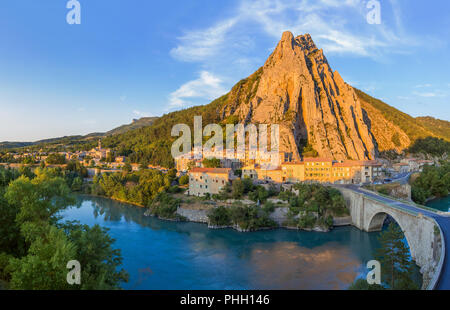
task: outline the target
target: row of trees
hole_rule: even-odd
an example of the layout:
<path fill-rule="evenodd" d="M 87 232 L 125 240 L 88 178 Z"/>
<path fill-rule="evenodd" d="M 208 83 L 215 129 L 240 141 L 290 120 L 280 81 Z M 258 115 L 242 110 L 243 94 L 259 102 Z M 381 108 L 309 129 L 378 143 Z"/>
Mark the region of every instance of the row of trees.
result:
<path fill-rule="evenodd" d="M 0 236 L 0 286 L 11 289 L 36 289 L 51 290 L 74 289 L 117 289 L 122 281 L 127 281 L 129 275 L 123 270 L 119 270 L 122 260 L 119 250 L 113 249 L 114 240 L 109 237 L 106 230 L 97 225 L 92 227 L 82 225 L 77 222 L 61 222 L 60 212 L 75 202 L 65 178 L 57 174 L 61 172 L 54 169 L 39 168 L 31 175 L 27 175 L 29 171 L 24 174 L 17 170 L 0 168 Z M 66 281 L 68 270 L 67 263 L 72 260 L 78 260 L 81 265 L 81 285 L 70 286 Z"/>
<path fill-rule="evenodd" d="M 170 187 L 172 183 L 176 178 L 176 170 L 172 170 L 165 174 L 159 171 L 153 170 L 142 170 L 134 172 L 127 172 L 127 171 L 112 173 L 108 173 L 101 175 L 94 176 L 93 184 L 91 188 L 91 193 L 95 195 L 105 196 L 114 199 L 147 207 L 159 193 L 167 191 Z"/>
<path fill-rule="evenodd" d="M 234 226 L 246 231 L 253 231 L 262 228 L 268 228 L 277 227 L 278 225 L 269 217 L 270 211 L 265 208 L 259 208 L 255 206 L 248 206 L 236 205 L 228 208 L 222 206 L 212 209 L 208 214 L 209 225 L 223 227 Z"/>
<path fill-rule="evenodd" d="M 425 138 L 416 140 L 412 146 L 408 150 L 410 153 L 417 154 L 431 155 L 432 156 L 440 157 L 446 154 L 450 154 L 450 142 L 446 141 L 446 140 L 433 137 L 429 137 Z"/>

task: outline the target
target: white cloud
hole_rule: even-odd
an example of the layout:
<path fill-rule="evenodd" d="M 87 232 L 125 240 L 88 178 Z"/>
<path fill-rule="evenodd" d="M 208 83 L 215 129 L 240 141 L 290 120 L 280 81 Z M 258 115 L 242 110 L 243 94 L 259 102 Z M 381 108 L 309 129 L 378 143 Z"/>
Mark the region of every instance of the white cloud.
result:
<path fill-rule="evenodd" d="M 179 38 L 178 46 L 171 50 L 171 55 L 178 60 L 203 62 L 215 57 L 231 57 L 229 53 L 245 44 L 249 44 L 256 31 L 277 39 L 281 37 L 282 32 L 290 29 L 295 35 L 310 33 L 318 46 L 324 49 L 326 53 L 350 54 L 380 59 L 380 56 L 389 53 L 407 53 L 410 46 L 417 45 L 420 41 L 405 33 L 401 20 L 401 11 L 396 1 L 382 2 L 382 17 L 388 11 L 394 21 L 390 24 L 383 17 L 381 25 L 369 25 L 366 20 L 367 9 L 365 0 L 356 0 L 241 0 L 239 7 L 230 18 L 221 20 L 207 29 L 188 31 Z"/>
<path fill-rule="evenodd" d="M 337 54 L 368 57 L 385 63 L 388 54 L 406 54 L 423 42 L 429 42 L 432 38 L 423 39 L 414 37 L 403 28 L 401 10 L 396 0 L 382 1 L 382 25 L 368 25 L 366 17 L 368 12 L 366 0 L 240 0 L 238 6 L 232 11 L 224 12 L 228 17 L 220 19 L 206 28 L 185 31 L 178 39 L 177 46 L 170 51 L 171 56 L 177 60 L 189 62 L 198 62 L 203 70 L 200 77 L 183 85 L 169 96 L 169 107 L 182 107 L 193 104 L 193 99 L 213 100 L 226 92 L 223 86 L 228 89 L 230 83 L 254 71 L 257 66 L 263 63 L 284 31 L 290 31 L 295 35 L 309 33 L 319 48 L 323 48 L 326 55 Z M 372 92 L 377 85 L 361 85 L 360 88 Z M 210 72 L 221 72 L 223 80 L 213 76 Z M 432 96 L 433 92 L 422 92 L 419 96 Z M 267 43 L 260 51 L 262 39 Z"/>
<path fill-rule="evenodd" d="M 428 88 L 433 86 L 430 84 L 418 84 L 420 85 L 416 85 L 415 88 Z"/>
<path fill-rule="evenodd" d="M 235 25 L 237 19 L 229 19 L 205 30 L 202 30 L 187 32 L 183 36 L 178 38 L 180 42 L 179 46 L 171 50 L 171 54 L 174 58 L 185 61 L 202 61 L 207 57 L 215 55 L 220 45 L 224 43 L 227 32 Z"/>
<path fill-rule="evenodd" d="M 440 97 L 445 97 L 446 95 L 440 92 L 413 92 L 414 95 L 427 98 Z"/>
<path fill-rule="evenodd" d="M 226 93 L 226 89 L 222 85 L 222 80 L 209 72 L 203 70 L 200 74 L 199 78 L 188 82 L 184 84 L 174 92 L 170 94 L 169 99 L 169 103 L 170 107 L 183 107 L 193 103 L 190 100 L 194 99 L 211 100 L 215 99 Z"/>
<path fill-rule="evenodd" d="M 407 96 L 397 96 L 397 99 L 402 100 L 410 100 L 411 98 Z"/>

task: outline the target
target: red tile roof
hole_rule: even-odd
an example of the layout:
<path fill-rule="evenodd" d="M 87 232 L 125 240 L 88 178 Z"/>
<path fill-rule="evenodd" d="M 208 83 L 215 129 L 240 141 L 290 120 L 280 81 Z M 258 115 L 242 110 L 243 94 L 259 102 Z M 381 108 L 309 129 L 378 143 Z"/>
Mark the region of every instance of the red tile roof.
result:
<path fill-rule="evenodd" d="M 304 158 L 303 161 L 306 162 L 332 162 L 333 160 L 334 159 L 326 158 Z"/>
<path fill-rule="evenodd" d="M 230 174 L 228 173 L 232 170 L 229 168 L 194 168 L 190 170 L 190 173 L 203 173 L 220 174 Z"/>
<path fill-rule="evenodd" d="M 285 166 L 290 165 L 304 165 L 304 162 L 285 162 L 281 164 Z"/>

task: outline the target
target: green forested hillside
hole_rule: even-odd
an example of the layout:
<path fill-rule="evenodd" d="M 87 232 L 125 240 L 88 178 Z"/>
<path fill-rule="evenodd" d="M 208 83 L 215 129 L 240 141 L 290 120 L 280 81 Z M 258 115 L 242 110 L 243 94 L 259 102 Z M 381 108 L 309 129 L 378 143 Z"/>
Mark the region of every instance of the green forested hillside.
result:
<path fill-rule="evenodd" d="M 448 141 L 450 141 L 450 122 L 448 121 L 438 119 L 431 117 L 420 117 L 416 118 L 423 127 L 430 131 L 434 132 L 444 139 Z"/>
<path fill-rule="evenodd" d="M 203 119 L 203 124 L 216 123 L 220 121 L 219 110 L 227 100 L 228 95 L 226 95 L 205 106 L 199 106 L 167 114 L 156 120 L 151 126 L 130 131 L 123 134 L 108 137 L 103 140 L 104 146 L 116 149 L 119 155 L 128 156 L 131 162 L 148 163 L 148 164 L 159 165 L 170 168 L 174 166 L 174 161 L 171 155 L 171 146 L 173 142 L 177 137 L 171 137 L 171 131 L 173 126 L 177 124 L 186 124 L 193 128 L 193 124 L 194 116 L 202 115 Z"/>
<path fill-rule="evenodd" d="M 438 132 L 440 131 L 434 129 L 430 126 L 424 127 L 423 122 L 405 113 L 400 111 L 378 99 L 374 98 L 358 89 L 354 88 L 356 93 L 359 98 L 365 101 L 381 112 L 384 117 L 389 121 L 398 126 L 401 130 L 405 132 L 411 140 L 413 142 L 420 138 L 425 138 L 431 136 L 441 138 L 445 138 Z"/>

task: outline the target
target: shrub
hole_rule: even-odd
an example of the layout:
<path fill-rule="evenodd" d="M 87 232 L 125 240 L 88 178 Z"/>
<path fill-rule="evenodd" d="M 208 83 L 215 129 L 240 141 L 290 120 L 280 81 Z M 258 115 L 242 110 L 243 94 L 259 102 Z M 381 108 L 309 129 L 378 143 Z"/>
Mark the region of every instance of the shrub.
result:
<path fill-rule="evenodd" d="M 223 207 L 224 206 L 220 206 L 218 207 L 213 209 L 209 211 L 208 216 L 209 222 L 211 225 L 218 226 L 229 226 L 231 223 L 230 213 L 227 208 Z"/>
<path fill-rule="evenodd" d="M 165 193 L 160 193 L 154 200 L 151 204 L 149 208 L 151 213 L 154 215 L 164 219 L 172 219 L 179 218 L 176 213 L 178 207 L 181 202 L 181 199 L 176 199 Z"/>
<path fill-rule="evenodd" d="M 184 175 L 180 177 L 179 180 L 179 184 L 181 185 L 185 185 L 189 184 L 189 177 L 188 175 Z"/>

